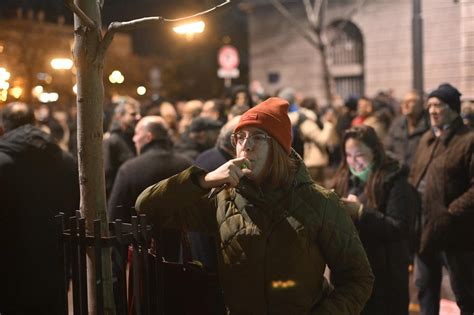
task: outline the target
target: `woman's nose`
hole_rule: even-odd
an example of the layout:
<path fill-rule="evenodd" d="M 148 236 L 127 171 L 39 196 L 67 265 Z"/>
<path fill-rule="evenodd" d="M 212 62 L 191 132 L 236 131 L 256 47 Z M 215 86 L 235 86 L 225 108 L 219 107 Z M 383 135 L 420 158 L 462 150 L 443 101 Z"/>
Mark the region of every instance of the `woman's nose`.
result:
<path fill-rule="evenodd" d="M 248 137 L 244 139 L 243 147 L 245 151 L 246 150 L 249 151 L 253 149 L 254 144 L 250 137 Z"/>

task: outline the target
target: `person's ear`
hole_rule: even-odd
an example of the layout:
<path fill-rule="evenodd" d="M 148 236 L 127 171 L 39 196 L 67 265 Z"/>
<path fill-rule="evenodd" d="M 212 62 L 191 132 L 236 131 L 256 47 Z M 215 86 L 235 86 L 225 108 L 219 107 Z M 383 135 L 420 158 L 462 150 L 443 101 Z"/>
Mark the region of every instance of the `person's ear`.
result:
<path fill-rule="evenodd" d="M 149 143 L 153 140 L 153 138 L 152 133 L 148 131 L 147 130 L 145 137 L 145 138 L 148 144 Z"/>

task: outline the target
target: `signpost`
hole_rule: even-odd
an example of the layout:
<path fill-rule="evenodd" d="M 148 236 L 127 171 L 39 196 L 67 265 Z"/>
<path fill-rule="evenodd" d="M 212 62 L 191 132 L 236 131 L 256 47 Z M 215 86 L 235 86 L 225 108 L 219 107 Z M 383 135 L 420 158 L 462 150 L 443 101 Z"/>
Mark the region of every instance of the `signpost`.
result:
<path fill-rule="evenodd" d="M 230 45 L 226 45 L 221 47 L 218 53 L 218 63 L 220 67 L 218 70 L 217 74 L 219 78 L 223 78 L 225 87 L 228 88 L 231 86 L 231 80 L 239 77 L 240 73 L 238 68 L 240 61 L 238 52 L 236 48 Z"/>

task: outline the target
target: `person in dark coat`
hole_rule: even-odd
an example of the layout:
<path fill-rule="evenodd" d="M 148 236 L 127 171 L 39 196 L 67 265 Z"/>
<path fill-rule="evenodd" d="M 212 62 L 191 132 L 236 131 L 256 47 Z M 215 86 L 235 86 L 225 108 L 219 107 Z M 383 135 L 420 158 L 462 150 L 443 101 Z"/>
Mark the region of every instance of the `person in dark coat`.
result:
<path fill-rule="evenodd" d="M 163 118 L 159 116 L 145 116 L 138 123 L 135 129 L 135 134 L 133 138 L 138 156 L 127 160 L 119 169 L 108 203 L 108 217 L 109 221 L 121 220 L 126 223 L 131 223 L 131 217 L 137 215 L 133 207 L 138 196 L 144 189 L 153 183 L 178 173 L 190 166 L 193 162 L 173 150 L 173 144 L 169 135 L 169 130 Z M 180 231 L 167 231 L 161 234 L 163 238 L 160 244 L 163 253 L 167 260 L 174 261 L 179 260 L 180 246 Z M 119 251 L 113 249 L 113 272 L 116 276 L 126 264 L 127 257 L 121 257 Z M 118 286 L 114 281 L 114 290 L 116 306 L 119 313 L 123 308 Z"/>
<path fill-rule="evenodd" d="M 201 153 L 196 159 L 194 163 L 197 166 L 209 172 L 213 171 L 231 159 L 235 158 L 235 150 L 232 145 L 231 140 L 231 136 L 240 119 L 240 116 L 236 116 L 224 125 L 221 130 L 218 138 L 216 142 L 216 146 Z M 192 258 L 196 261 L 200 261 L 208 271 L 217 272 L 217 253 L 215 239 L 214 237 L 208 234 L 189 230 L 188 235 Z M 216 314 L 224 314 L 224 304 L 221 290 L 219 287 L 217 294 Z"/>
<path fill-rule="evenodd" d="M 411 207 L 412 203 L 416 201 L 416 192 L 407 182 L 408 170 L 400 166 L 398 162 L 386 156 L 381 142 L 372 127 L 361 125 L 347 130 L 342 142 L 342 159 L 335 185 L 335 190 L 341 197 L 358 230 L 375 277 L 374 287 L 370 298 L 361 314 L 368 315 L 408 315 L 409 294 L 408 277 L 409 251 L 409 237 L 414 221 L 414 212 Z"/>
<path fill-rule="evenodd" d="M 393 122 L 385 139 L 385 147 L 389 155 L 395 158 L 401 163 L 408 167 L 411 166 L 419 142 L 421 137 L 429 128 L 429 123 L 423 107 L 423 100 L 419 92 L 415 90 L 408 92 L 401 104 L 401 116 L 397 117 Z"/>
<path fill-rule="evenodd" d="M 206 117 L 195 117 L 192 121 L 185 133 L 182 136 L 176 147 L 177 152 L 181 153 L 191 160 L 195 160 L 199 154 L 210 148 L 214 147 L 221 128 L 222 128 L 222 122 Z"/>
<path fill-rule="evenodd" d="M 439 313 L 440 292 L 442 276 L 442 265 L 447 268 L 454 294 L 462 315 L 474 313 L 474 239 L 473 235 L 474 217 L 474 131 L 463 124 L 460 114 L 460 92 L 449 84 L 442 84 L 428 95 L 427 106 L 432 129 L 422 135 L 410 174 L 410 181 L 420 193 L 422 198 L 422 211 L 419 219 L 421 237 L 419 251 L 415 258 L 415 283 L 418 288 L 418 296 L 422 315 L 431 315 Z"/>
<path fill-rule="evenodd" d="M 79 183 L 76 165 L 73 158 L 54 143 L 50 136 L 34 126 L 35 121 L 32 109 L 23 103 L 13 103 L 6 106 L 2 114 L 4 127 L 6 132 L 0 140 L 0 246 L 2 250 L 2 257 L 0 261 L 0 314 L 60 314 L 65 312 L 61 298 L 65 292 L 63 268 L 59 255 L 58 228 L 54 216 L 63 211 L 68 216 L 79 207 Z"/>
<path fill-rule="evenodd" d="M 114 116 L 109 131 L 104 136 L 103 146 L 104 158 L 104 164 L 106 188 L 106 196 L 109 198 L 119 167 L 126 161 L 136 155 L 135 147 L 132 139 L 134 134 L 134 129 L 140 117 L 140 105 L 137 101 L 130 97 L 120 97 L 115 100 Z"/>
<path fill-rule="evenodd" d="M 222 128 L 216 143 L 216 146 L 201 153 L 196 159 L 194 163 L 197 166 L 209 172 L 213 171 L 231 159 L 235 158 L 235 150 L 231 143 L 231 135 L 241 116 L 236 116 L 226 124 Z M 193 259 L 201 262 L 209 269 L 215 271 L 217 270 L 217 266 L 215 242 L 209 235 L 203 233 L 191 231 L 188 234 Z"/>
<path fill-rule="evenodd" d="M 110 197 L 108 204 L 108 212 L 109 220 L 113 221 L 117 219 L 130 223 L 132 215 L 137 215 L 132 208 L 138 196 L 144 189 L 157 181 L 171 176 L 189 167 L 192 163 L 189 159 L 179 154 L 174 151 L 172 142 L 169 136 L 165 121 L 160 116 L 146 116 L 140 120 L 135 129 L 135 134 L 133 138 L 137 151 L 139 155 L 125 162 L 119 169 L 117 175 Z"/>

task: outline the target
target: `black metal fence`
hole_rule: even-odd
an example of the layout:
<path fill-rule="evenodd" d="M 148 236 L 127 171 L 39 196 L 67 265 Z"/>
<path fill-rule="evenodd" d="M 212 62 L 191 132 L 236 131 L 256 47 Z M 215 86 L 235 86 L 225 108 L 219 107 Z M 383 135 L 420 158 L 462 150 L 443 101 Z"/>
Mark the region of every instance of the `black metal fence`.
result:
<path fill-rule="evenodd" d="M 110 237 L 101 237 L 101 227 L 100 220 L 95 220 L 93 235 L 86 235 L 85 220 L 78 211 L 74 217 L 70 217 L 67 223 L 65 217 L 61 214 L 56 217 L 60 226 L 61 258 L 65 267 L 64 278 L 64 289 L 63 302 L 67 311 L 69 309 L 68 292 L 70 280 L 72 284 L 72 307 L 74 315 L 88 314 L 87 260 L 87 252 L 92 250 L 95 263 L 95 288 L 96 314 L 104 314 L 103 278 L 102 267 L 104 258 L 101 251 L 106 247 L 116 251 L 113 264 L 115 268 L 114 281 L 115 298 L 120 299 L 121 303 L 117 303 L 117 314 L 162 314 L 156 282 L 151 285 L 150 277 L 154 277 L 157 273 L 156 267 L 158 263 L 157 256 L 149 254 L 150 235 L 150 227 L 147 228 L 145 216 L 132 217 L 132 224 L 124 223 L 118 220 L 109 224 Z M 129 248 L 131 253 L 130 268 L 131 273 L 129 287 L 127 291 L 127 260 Z"/>
<path fill-rule="evenodd" d="M 96 315 L 104 314 L 103 277 L 102 269 L 103 259 L 110 259 L 110 256 L 102 256 L 103 249 L 108 248 L 112 249 L 112 259 L 114 291 L 116 314 L 133 315 L 165 314 L 196 315 L 223 314 L 223 302 L 216 273 L 206 271 L 201 264 L 192 261 L 189 244 L 180 239 L 181 231 L 171 237 L 165 237 L 162 230 L 156 235 L 147 224 L 145 215 L 132 216 L 131 223 L 124 223 L 119 220 L 109 223 L 109 237 L 102 237 L 100 220 L 94 220 L 94 230 L 92 236 L 86 233 L 85 220 L 78 210 L 75 216 L 68 219 L 62 214 L 56 216 L 59 226 L 60 258 L 64 267 L 64 288 L 63 301 L 65 315 L 71 308 L 74 315 L 88 314 L 87 255 L 92 255 L 94 260 Z M 177 257 L 181 256 L 182 263 L 168 261 L 163 257 Z M 72 293 L 72 306 L 67 294 L 70 282 Z M 177 252 L 169 251 L 170 246 Z M 180 253 L 180 243 L 182 248 Z"/>

